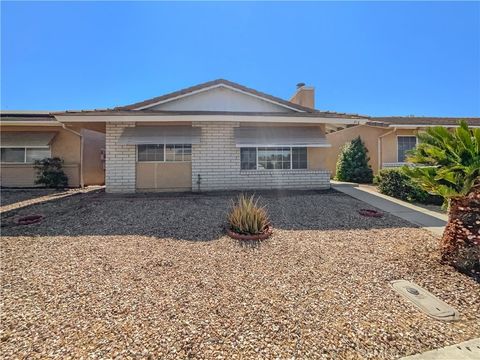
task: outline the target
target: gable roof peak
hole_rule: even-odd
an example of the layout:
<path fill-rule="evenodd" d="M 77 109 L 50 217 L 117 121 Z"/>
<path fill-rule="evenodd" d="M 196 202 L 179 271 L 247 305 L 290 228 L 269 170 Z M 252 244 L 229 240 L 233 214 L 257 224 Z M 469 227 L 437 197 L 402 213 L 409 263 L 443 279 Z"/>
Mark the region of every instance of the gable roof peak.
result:
<path fill-rule="evenodd" d="M 303 106 L 294 103 L 256 90 L 223 78 L 219 78 L 211 81 L 206 82 L 163 95 L 125 106 L 115 107 L 114 110 L 143 110 L 161 103 L 172 101 L 178 98 L 190 95 L 197 92 L 209 90 L 208 89 L 217 85 L 224 85 L 235 90 L 251 96 L 262 98 L 269 102 L 275 103 L 286 108 L 299 112 L 315 113 L 317 110 Z"/>

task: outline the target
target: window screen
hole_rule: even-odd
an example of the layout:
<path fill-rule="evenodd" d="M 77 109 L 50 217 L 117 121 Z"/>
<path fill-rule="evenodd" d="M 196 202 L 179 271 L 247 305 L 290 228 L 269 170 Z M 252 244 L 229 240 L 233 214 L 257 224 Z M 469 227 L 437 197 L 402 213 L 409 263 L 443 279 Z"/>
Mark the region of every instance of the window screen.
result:
<path fill-rule="evenodd" d="M 138 157 L 138 161 L 164 161 L 164 145 L 162 144 L 156 144 L 152 145 L 148 144 L 150 145 L 138 145 L 137 147 Z"/>
<path fill-rule="evenodd" d="M 241 169 L 244 170 L 256 170 L 257 152 L 256 148 L 241 148 Z"/>
<path fill-rule="evenodd" d="M 182 162 L 191 161 L 191 144 L 158 144 L 154 145 L 137 145 L 137 158 L 139 162 L 146 161 L 152 161 L 161 162 L 165 161 L 170 162 Z"/>
<path fill-rule="evenodd" d="M 184 161 L 191 161 L 191 145 L 189 144 L 167 144 L 165 150 L 165 160 L 168 161 L 177 161 L 175 162 Z"/>
<path fill-rule="evenodd" d="M 267 169 L 291 169 L 291 148 L 286 147 L 284 148 L 258 148 L 258 170 Z"/>
<path fill-rule="evenodd" d="M 19 162 L 24 163 L 25 161 L 25 148 L 2 148 L 1 151 L 1 162 Z"/>
<path fill-rule="evenodd" d="M 307 169 L 307 148 L 305 147 L 300 147 L 298 148 L 292 148 L 292 168 L 295 169 Z"/>
<path fill-rule="evenodd" d="M 50 149 L 32 148 L 27 148 L 26 151 L 26 161 L 27 163 L 31 163 L 35 161 L 36 160 L 42 160 L 50 157 Z"/>
<path fill-rule="evenodd" d="M 398 162 L 405 162 L 407 154 L 407 150 L 408 151 L 416 147 L 416 137 L 414 136 L 401 136 L 397 137 L 398 152 L 397 159 Z"/>

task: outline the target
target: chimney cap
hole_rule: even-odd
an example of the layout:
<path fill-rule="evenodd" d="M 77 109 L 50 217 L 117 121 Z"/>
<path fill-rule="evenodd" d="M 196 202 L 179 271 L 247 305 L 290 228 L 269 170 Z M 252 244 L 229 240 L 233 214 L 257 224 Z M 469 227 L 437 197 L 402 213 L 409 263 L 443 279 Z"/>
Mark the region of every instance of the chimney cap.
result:
<path fill-rule="evenodd" d="M 297 88 L 300 88 L 305 86 L 305 83 L 301 82 L 300 82 L 296 84 Z"/>

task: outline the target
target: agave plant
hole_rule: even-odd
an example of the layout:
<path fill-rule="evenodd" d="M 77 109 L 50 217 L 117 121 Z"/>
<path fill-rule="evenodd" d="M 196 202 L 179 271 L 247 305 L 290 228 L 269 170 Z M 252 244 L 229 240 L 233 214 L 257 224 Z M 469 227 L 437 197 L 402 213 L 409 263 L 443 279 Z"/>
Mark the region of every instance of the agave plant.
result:
<path fill-rule="evenodd" d="M 443 127 L 436 127 L 428 128 L 425 132 L 417 135 L 420 141 L 419 145 L 408 154 L 408 161 L 420 165 L 415 167 L 403 166 L 402 171 L 429 193 L 441 195 L 444 199 L 444 205 L 448 207 L 449 215 L 448 223 L 442 238 L 442 258 L 450 262 L 461 247 L 480 247 L 480 128 L 469 129 L 466 122 L 462 121 L 454 131 L 450 131 Z"/>
<path fill-rule="evenodd" d="M 259 206 L 258 203 L 259 198 L 257 198 L 253 195 L 249 197 L 241 193 L 237 200 L 232 202 L 232 207 L 230 212 L 228 215 L 228 222 L 231 230 L 239 234 L 250 235 L 263 234 L 267 229 L 270 223 L 265 206 Z"/>

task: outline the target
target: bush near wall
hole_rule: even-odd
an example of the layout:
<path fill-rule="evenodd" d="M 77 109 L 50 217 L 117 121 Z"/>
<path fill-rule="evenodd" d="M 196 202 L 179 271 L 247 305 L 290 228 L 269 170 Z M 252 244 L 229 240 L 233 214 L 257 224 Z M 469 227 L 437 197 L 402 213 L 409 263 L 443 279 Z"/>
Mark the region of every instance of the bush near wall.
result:
<path fill-rule="evenodd" d="M 63 188 L 68 186 L 68 178 L 63 170 L 63 159 L 56 157 L 52 158 L 46 158 L 41 160 L 37 160 L 34 162 L 34 166 L 37 172 L 37 179 L 35 180 L 35 184 L 43 185 L 48 188 Z"/>
<path fill-rule="evenodd" d="M 373 172 L 369 164 L 368 165 L 369 158 L 367 154 L 368 150 L 359 136 L 344 145 L 337 161 L 336 168 L 336 175 L 335 179 L 341 181 L 345 181 L 359 183 L 371 183 L 373 179 Z"/>
<path fill-rule="evenodd" d="M 397 198 L 406 201 L 413 202 L 417 202 L 425 204 L 431 204 L 440 205 L 444 202 L 440 196 L 432 195 L 422 189 L 411 181 L 409 177 L 404 174 L 400 169 L 382 169 L 375 177 L 374 181 L 379 191 L 383 194 Z"/>

